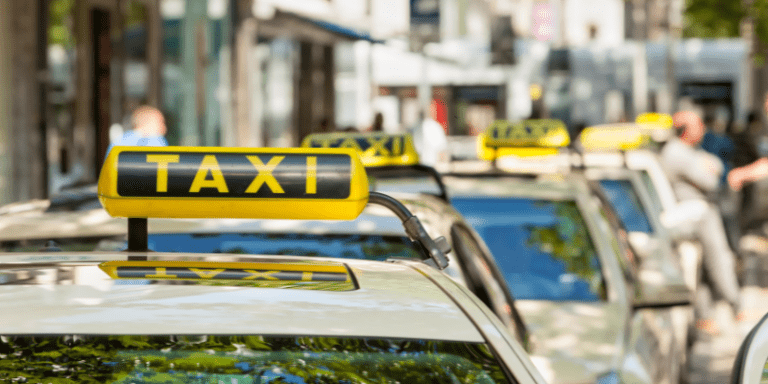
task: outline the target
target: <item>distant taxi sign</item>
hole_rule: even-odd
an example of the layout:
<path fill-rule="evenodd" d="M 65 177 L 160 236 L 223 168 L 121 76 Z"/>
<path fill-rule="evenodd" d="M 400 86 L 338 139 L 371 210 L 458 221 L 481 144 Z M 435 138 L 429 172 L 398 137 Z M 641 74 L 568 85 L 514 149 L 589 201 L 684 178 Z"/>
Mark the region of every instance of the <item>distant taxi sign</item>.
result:
<path fill-rule="evenodd" d="M 570 137 L 564 123 L 555 119 L 532 119 L 513 123 L 505 120 L 498 120 L 491 124 L 483 134 L 479 136 L 479 149 L 480 157 L 487 160 L 491 160 L 505 155 L 530 156 L 549 155 L 557 153 L 558 148 L 567 147 L 570 143 Z"/>
<path fill-rule="evenodd" d="M 337 290 L 353 290 L 355 286 L 348 269 L 343 264 L 332 262 L 281 263 L 219 262 L 179 261 L 110 261 L 99 264 L 99 267 L 112 278 L 117 280 L 130 279 L 153 280 L 180 280 L 202 282 L 218 285 L 254 286 L 280 288 L 299 288 Z"/>
<path fill-rule="evenodd" d="M 671 116 L 667 114 L 651 112 L 640 114 L 636 119 L 636 123 L 641 124 L 647 124 L 652 127 L 658 129 L 673 129 L 673 120 Z"/>
<path fill-rule="evenodd" d="M 353 219 L 361 213 L 368 200 L 368 185 L 367 176 L 356 152 L 351 149 L 242 148 L 200 147 L 114 147 L 105 161 L 99 180 L 98 195 L 109 215 L 117 217 L 148 218 L 253 218 L 276 219 L 329 219 L 346 220 Z"/>
<path fill-rule="evenodd" d="M 623 124 L 606 124 L 589 127 L 584 129 L 578 138 L 585 150 L 594 151 L 628 150 L 637 149 L 648 143 L 649 137 L 644 131 L 642 125 L 629 123 Z"/>
<path fill-rule="evenodd" d="M 358 134 L 336 133 L 329 133 L 325 134 L 313 134 L 306 137 L 302 143 L 302 147 L 313 148 L 352 148 L 360 151 L 361 161 L 365 167 L 375 167 L 401 165 L 413 165 L 419 163 L 419 157 L 415 149 L 411 135 L 407 134 L 390 134 L 380 133 Z"/>

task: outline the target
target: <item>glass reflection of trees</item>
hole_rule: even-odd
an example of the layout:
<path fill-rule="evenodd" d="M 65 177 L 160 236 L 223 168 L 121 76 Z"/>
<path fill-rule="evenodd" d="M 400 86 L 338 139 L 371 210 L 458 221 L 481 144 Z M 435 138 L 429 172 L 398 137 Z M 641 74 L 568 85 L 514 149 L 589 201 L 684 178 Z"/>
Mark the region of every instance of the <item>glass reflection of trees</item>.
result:
<path fill-rule="evenodd" d="M 508 383 L 498 362 L 485 344 L 436 341 L 322 337 L 224 336 L 68 336 L 0 336 L 0 381 L 60 383 L 149 383 L 204 382 L 303 383 Z"/>
<path fill-rule="evenodd" d="M 550 226 L 530 225 L 525 226 L 529 233 L 527 241 L 528 246 L 536 247 L 540 252 L 551 254 L 553 258 L 562 261 L 566 271 L 579 277 L 589 284 L 590 290 L 601 298 L 605 298 L 605 290 L 598 260 L 585 223 L 575 202 L 571 201 L 537 201 L 533 204 L 539 207 L 553 207 L 555 214 L 555 222 Z"/>

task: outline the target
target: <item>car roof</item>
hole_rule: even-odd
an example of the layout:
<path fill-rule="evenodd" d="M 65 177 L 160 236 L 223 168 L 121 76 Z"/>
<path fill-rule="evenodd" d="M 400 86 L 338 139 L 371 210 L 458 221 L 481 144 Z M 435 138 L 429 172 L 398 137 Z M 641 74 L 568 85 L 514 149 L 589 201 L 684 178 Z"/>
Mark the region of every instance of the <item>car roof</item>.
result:
<path fill-rule="evenodd" d="M 149 232 L 153 234 L 172 233 L 218 233 L 227 232 L 250 233 L 296 233 L 337 234 L 359 233 L 400 236 L 407 236 L 402 224 L 392 211 L 382 207 L 370 205 L 356 220 L 271 220 L 237 219 L 154 219 L 148 220 Z M 126 234 L 127 219 L 111 217 L 104 209 L 50 212 L 38 208 L 0 216 L 0 241 L 67 238 L 121 236 Z M 447 214 L 456 219 L 461 216 L 444 201 L 431 195 L 392 193 L 391 195 L 399 200 L 425 223 L 443 221 Z"/>
<path fill-rule="evenodd" d="M 348 336 L 484 342 L 484 339 L 456 302 L 419 269 L 426 266 L 418 262 L 400 261 L 391 263 L 357 260 L 279 256 L 143 253 L 58 253 L 0 253 L 0 297 L 0 318 L 4 334 L 250 334 Z M 247 286 L 225 286 L 149 283 L 146 279 L 130 285 L 133 280 L 114 280 L 98 267 L 101 262 L 127 259 L 142 255 L 154 261 L 160 260 L 261 262 L 266 261 L 284 263 L 331 261 L 345 265 L 359 288 L 347 291 L 264 288 Z"/>
<path fill-rule="evenodd" d="M 466 196 L 474 197 L 483 196 L 525 197 L 551 199 L 573 199 L 578 193 L 582 193 L 586 187 L 584 180 L 580 173 L 573 172 L 565 175 L 548 175 L 531 178 L 511 174 L 477 175 L 446 176 L 446 183 L 449 187 L 449 193 L 452 198 Z"/>

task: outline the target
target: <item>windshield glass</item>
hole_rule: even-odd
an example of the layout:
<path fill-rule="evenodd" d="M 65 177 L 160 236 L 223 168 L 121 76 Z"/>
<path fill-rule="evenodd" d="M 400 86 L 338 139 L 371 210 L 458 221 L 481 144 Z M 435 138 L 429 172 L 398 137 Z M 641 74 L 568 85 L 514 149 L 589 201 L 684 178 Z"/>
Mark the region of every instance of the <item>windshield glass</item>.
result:
<path fill-rule="evenodd" d="M 575 201 L 549 201 L 524 198 L 488 198 L 452 198 L 453 204 L 479 232 L 492 252 L 515 298 L 519 299 L 563 301 L 596 301 L 605 299 L 605 289 L 599 261 L 585 223 Z"/>
<path fill-rule="evenodd" d="M 150 234 L 148 238 L 149 249 L 158 252 L 251 254 L 276 255 L 312 256 L 383 261 L 393 257 L 422 259 L 415 245 L 406 236 L 386 235 L 333 234 L 258 233 L 223 233 L 195 234 L 185 233 L 183 234 Z M 127 249 L 126 240 L 100 239 L 55 239 L 55 246 L 64 251 L 118 251 Z M 46 246 L 46 241 L 30 241 L 23 244 L 6 244 L 2 249 L 6 252 L 22 252 L 37 251 Z"/>
<path fill-rule="evenodd" d="M 248 335 L 224 336 L 87 336 L 58 335 L 54 336 L 0 336 L 0 382 L 54 383 L 239 383 L 398 383 L 508 383 L 500 364 L 486 344 L 419 340 L 318 337 L 283 337 Z"/>
<path fill-rule="evenodd" d="M 600 184 L 606 196 L 622 222 L 625 228 L 630 232 L 641 232 L 649 234 L 653 233 L 651 225 L 637 194 L 629 180 L 600 180 Z"/>

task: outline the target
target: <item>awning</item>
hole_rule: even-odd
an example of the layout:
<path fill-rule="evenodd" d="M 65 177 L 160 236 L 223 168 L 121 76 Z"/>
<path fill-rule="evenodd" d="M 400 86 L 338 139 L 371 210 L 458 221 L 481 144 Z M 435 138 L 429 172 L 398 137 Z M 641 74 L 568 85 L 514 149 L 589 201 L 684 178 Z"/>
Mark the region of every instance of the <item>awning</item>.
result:
<path fill-rule="evenodd" d="M 384 43 L 380 40 L 373 39 L 368 32 L 360 31 L 327 21 L 310 18 L 293 13 L 277 10 L 273 18 L 266 20 L 259 20 L 257 25 L 259 37 L 274 38 L 286 38 L 303 41 L 331 44 L 342 41 L 353 41 L 362 40 L 374 43 Z"/>

